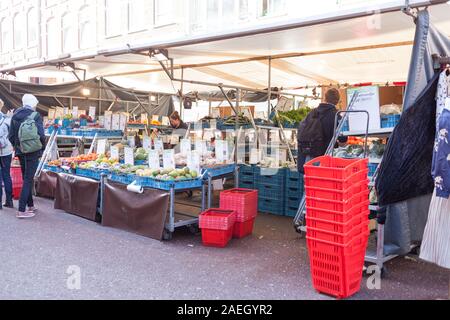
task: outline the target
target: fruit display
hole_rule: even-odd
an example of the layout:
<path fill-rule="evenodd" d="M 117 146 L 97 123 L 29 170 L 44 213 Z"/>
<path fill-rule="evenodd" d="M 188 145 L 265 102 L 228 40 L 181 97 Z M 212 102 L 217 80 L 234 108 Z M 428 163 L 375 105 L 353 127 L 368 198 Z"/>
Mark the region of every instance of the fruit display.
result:
<path fill-rule="evenodd" d="M 196 179 L 198 178 L 198 174 L 195 170 L 191 170 L 186 167 L 182 169 L 163 169 L 159 170 L 145 169 L 137 170 L 136 175 L 143 177 L 152 178 L 156 180 L 167 181 L 183 181 Z"/>
<path fill-rule="evenodd" d="M 148 159 L 148 152 L 143 148 L 138 148 L 135 153 L 134 155 L 134 159 L 137 161 L 143 161 Z"/>
<path fill-rule="evenodd" d="M 48 164 L 48 166 L 52 166 L 59 167 L 62 165 L 62 161 L 60 160 L 52 160 L 54 161 L 49 161 Z"/>

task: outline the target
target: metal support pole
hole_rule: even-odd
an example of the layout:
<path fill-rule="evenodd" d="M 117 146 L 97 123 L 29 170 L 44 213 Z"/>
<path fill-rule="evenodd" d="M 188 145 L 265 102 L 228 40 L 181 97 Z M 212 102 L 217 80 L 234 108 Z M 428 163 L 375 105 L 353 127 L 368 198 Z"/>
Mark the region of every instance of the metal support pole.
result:
<path fill-rule="evenodd" d="M 101 174 L 100 185 L 100 215 L 104 216 L 103 215 L 104 201 L 104 196 L 105 182 L 107 175 L 108 174 L 103 173 Z"/>
<path fill-rule="evenodd" d="M 213 193 L 212 186 L 212 177 L 210 173 L 208 173 L 208 208 L 209 210 L 212 206 L 212 197 Z"/>
<path fill-rule="evenodd" d="M 204 182 L 202 184 L 202 201 L 201 206 L 202 212 L 206 211 L 206 186 Z"/>
<path fill-rule="evenodd" d="M 175 230 L 175 216 L 174 218 L 175 212 L 175 190 L 173 185 L 170 190 L 170 208 L 169 227 L 169 232 L 173 233 Z"/>
<path fill-rule="evenodd" d="M 180 104 L 180 114 L 183 120 L 184 116 L 183 99 L 184 81 L 183 82 L 184 76 L 184 70 L 182 67 L 181 72 L 181 85 L 179 94 Z"/>
<path fill-rule="evenodd" d="M 271 103 L 272 87 L 271 89 L 272 83 L 272 59 L 273 58 L 269 57 L 268 64 L 268 119 L 270 118 L 271 110 Z"/>
<path fill-rule="evenodd" d="M 99 117 L 102 113 L 102 91 L 101 87 L 102 87 L 103 78 L 100 78 L 100 85 L 98 89 L 99 91 Z"/>

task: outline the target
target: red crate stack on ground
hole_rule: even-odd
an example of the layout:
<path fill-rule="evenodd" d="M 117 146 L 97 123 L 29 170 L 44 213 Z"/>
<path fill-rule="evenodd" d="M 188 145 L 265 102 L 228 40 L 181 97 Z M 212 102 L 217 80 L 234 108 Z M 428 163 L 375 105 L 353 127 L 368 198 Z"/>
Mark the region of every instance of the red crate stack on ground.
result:
<path fill-rule="evenodd" d="M 228 242 L 232 239 L 234 226 L 236 219 L 236 211 L 232 210 L 214 209 L 209 209 L 201 214 L 199 218 L 199 226 L 202 231 L 202 240 L 204 245 L 207 246 L 219 247 L 222 248 L 227 246 Z"/>
<path fill-rule="evenodd" d="M 235 210 L 237 215 L 233 235 L 234 238 L 243 238 L 253 233 L 253 227 L 258 211 L 258 190 L 242 189 L 231 189 L 221 193 L 220 198 L 220 209 Z"/>
<path fill-rule="evenodd" d="M 13 197 L 16 201 L 17 200 L 20 198 L 20 194 L 22 189 L 23 181 L 21 169 L 20 167 L 12 166 L 10 171 L 13 185 Z"/>
<path fill-rule="evenodd" d="M 324 156 L 310 161 L 305 166 L 306 217 L 307 227 L 307 238 L 313 284 L 317 291 L 340 298 L 347 298 L 360 290 L 365 253 L 369 236 L 368 165 L 368 159 L 343 159 Z"/>

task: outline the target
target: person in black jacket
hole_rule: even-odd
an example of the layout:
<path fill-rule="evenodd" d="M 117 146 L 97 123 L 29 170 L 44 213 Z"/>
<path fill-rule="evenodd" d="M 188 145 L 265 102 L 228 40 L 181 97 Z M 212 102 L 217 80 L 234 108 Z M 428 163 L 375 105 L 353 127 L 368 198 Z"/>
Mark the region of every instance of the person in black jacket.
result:
<path fill-rule="evenodd" d="M 313 152 L 313 154 L 306 154 L 301 152 L 300 144 L 302 139 L 301 133 L 299 128 L 298 139 L 299 143 L 298 166 L 299 172 L 304 172 L 303 165 L 313 158 L 324 155 L 334 135 L 334 128 L 337 111 L 336 105 L 339 103 L 341 98 L 338 89 L 332 88 L 325 93 L 324 102 L 319 105 L 316 110 L 312 111 L 305 120 L 309 122 L 314 121 L 321 121 L 322 132 L 317 132 L 316 135 L 318 140 L 320 136 L 320 141 L 318 146 L 315 146 L 318 151 Z"/>
<path fill-rule="evenodd" d="M 11 125 L 9 135 L 9 139 L 15 150 L 15 155 L 20 159 L 21 168 L 23 179 L 23 185 L 19 203 L 19 209 L 16 216 L 20 219 L 32 218 L 35 216 L 36 210 L 33 200 L 32 193 L 34 178 L 39 162 L 39 160 L 42 155 L 46 140 L 42 117 L 38 114 L 35 120 L 43 149 L 32 153 L 25 154 L 20 150 L 19 132 L 20 126 L 28 117 L 34 113 L 39 101 L 35 96 L 29 94 L 25 94 L 22 100 L 24 106 L 16 110 L 11 120 Z"/>

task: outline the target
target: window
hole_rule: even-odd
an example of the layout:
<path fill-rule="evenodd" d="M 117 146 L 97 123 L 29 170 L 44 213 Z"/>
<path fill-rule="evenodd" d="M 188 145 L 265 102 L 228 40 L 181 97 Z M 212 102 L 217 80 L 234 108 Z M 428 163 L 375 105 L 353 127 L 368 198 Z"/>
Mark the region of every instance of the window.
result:
<path fill-rule="evenodd" d="M 239 19 L 241 20 L 245 20 L 249 18 L 249 0 L 239 0 Z"/>
<path fill-rule="evenodd" d="M 29 47 L 37 46 L 38 42 L 38 17 L 36 8 L 32 8 L 28 11 L 27 16 L 27 42 Z"/>
<path fill-rule="evenodd" d="M 144 0 L 129 0 L 128 9 L 128 29 L 130 32 L 141 31 L 145 29 L 147 23 L 146 6 Z"/>
<path fill-rule="evenodd" d="M 84 49 L 92 47 L 95 43 L 96 39 L 95 27 L 92 16 L 91 11 L 89 6 L 86 6 L 79 10 L 79 43 L 81 48 Z"/>
<path fill-rule="evenodd" d="M 190 27 L 192 32 L 196 32 L 201 30 L 204 29 L 206 18 L 206 10 L 204 10 L 206 6 L 206 1 L 208 0 L 191 0 L 190 7 L 189 5 L 190 19 Z"/>
<path fill-rule="evenodd" d="M 154 0 L 154 10 L 155 14 L 154 18 L 155 22 L 155 25 L 160 26 L 171 24 L 175 22 L 174 19 L 174 8 L 175 8 L 173 0 Z"/>
<path fill-rule="evenodd" d="M 46 27 L 47 52 L 47 57 L 52 57 L 57 56 L 60 52 L 59 36 L 58 25 L 57 21 L 55 18 L 51 18 L 47 20 Z"/>
<path fill-rule="evenodd" d="M 118 0 L 105 0 L 105 22 L 106 28 L 105 32 L 107 37 L 119 36 L 122 32 L 122 16 L 123 18 L 122 9 L 122 1 Z M 136 1 L 132 0 L 130 1 Z"/>
<path fill-rule="evenodd" d="M 24 33 L 26 26 L 23 13 L 19 13 L 14 16 L 13 21 L 13 25 L 14 49 L 19 49 L 23 48 L 25 41 Z"/>
<path fill-rule="evenodd" d="M 75 26 L 76 24 L 73 14 L 67 13 L 62 16 L 61 22 L 62 40 L 62 48 L 63 52 L 68 53 L 75 51 L 78 47 L 78 42 L 76 30 Z"/>
<path fill-rule="evenodd" d="M 260 16 L 264 17 L 265 16 L 269 16 L 278 15 L 286 13 L 286 0 L 261 0 L 260 7 Z"/>
<path fill-rule="evenodd" d="M 236 0 L 208 0 L 207 3 L 207 20 L 208 28 L 212 29 L 225 26 L 232 27 L 237 14 L 236 9 Z"/>
<path fill-rule="evenodd" d="M 1 48 L 1 53 L 8 53 L 11 49 L 11 35 L 10 24 L 9 19 L 5 18 L 0 22 Z"/>

